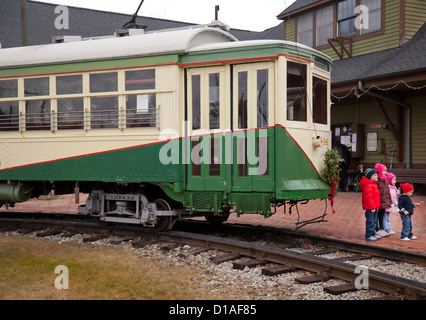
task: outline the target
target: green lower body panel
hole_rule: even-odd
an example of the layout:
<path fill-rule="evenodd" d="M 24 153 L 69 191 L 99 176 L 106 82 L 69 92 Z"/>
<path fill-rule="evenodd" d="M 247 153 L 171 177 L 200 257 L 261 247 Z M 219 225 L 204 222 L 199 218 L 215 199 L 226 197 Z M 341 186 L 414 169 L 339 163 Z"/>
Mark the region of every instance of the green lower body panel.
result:
<path fill-rule="evenodd" d="M 129 148 L 125 149 L 63 159 L 9 169 L 0 171 L 0 180 L 33 181 L 95 181 L 125 183 L 140 182 L 177 182 L 181 180 L 181 166 L 176 164 L 162 164 L 159 159 L 159 152 L 164 143 L 162 143 L 148 145 Z"/>

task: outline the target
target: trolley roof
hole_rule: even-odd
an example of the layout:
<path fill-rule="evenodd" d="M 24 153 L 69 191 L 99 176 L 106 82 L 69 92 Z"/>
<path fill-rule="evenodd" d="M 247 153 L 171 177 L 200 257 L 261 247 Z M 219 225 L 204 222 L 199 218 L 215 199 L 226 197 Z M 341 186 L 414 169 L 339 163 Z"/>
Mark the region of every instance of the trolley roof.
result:
<path fill-rule="evenodd" d="M 169 54 L 189 54 L 199 52 L 211 52 L 217 50 L 234 50 L 238 48 L 251 46 L 256 47 L 270 45 L 277 47 L 286 47 L 286 51 L 292 52 L 296 55 L 300 54 L 299 50 L 304 51 L 309 58 L 313 55 L 323 58 L 331 64 L 332 60 L 324 54 L 316 50 L 301 44 L 288 41 L 276 40 L 262 40 L 240 41 L 232 35 L 220 28 L 206 25 L 192 27 L 163 30 L 122 37 L 109 37 L 62 43 L 3 49 L 0 49 L 0 67 L 9 69 L 29 66 L 68 63 L 83 61 L 103 60 Z M 192 58 L 188 57 L 189 63 Z"/>
<path fill-rule="evenodd" d="M 175 29 L 122 37 L 117 37 L 53 44 L 42 45 L 4 49 L 0 49 L 0 67 L 7 67 L 42 64 L 112 58 L 157 54 L 187 52 L 193 47 L 208 43 L 215 43 L 239 41 L 229 33 L 217 28 L 207 27 L 194 27 L 196 28 Z"/>

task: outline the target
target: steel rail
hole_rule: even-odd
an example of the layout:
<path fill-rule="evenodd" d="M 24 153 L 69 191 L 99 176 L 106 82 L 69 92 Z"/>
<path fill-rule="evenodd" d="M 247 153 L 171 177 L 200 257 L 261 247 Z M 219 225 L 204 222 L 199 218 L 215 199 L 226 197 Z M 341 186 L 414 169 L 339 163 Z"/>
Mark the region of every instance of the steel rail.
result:
<path fill-rule="evenodd" d="M 231 252 L 254 258 L 260 258 L 274 263 L 291 265 L 297 268 L 303 269 L 347 281 L 354 282 L 356 278 L 359 274 L 355 273 L 355 266 L 350 264 L 345 263 L 279 248 L 262 245 L 212 236 L 176 231 L 161 233 L 160 239 L 207 247 L 213 249 Z M 378 290 L 386 293 L 400 296 L 407 299 L 426 300 L 426 284 L 420 283 L 399 277 L 395 276 L 391 276 L 381 272 L 373 270 L 369 270 L 369 288 Z"/>
<path fill-rule="evenodd" d="M 378 244 L 371 244 L 359 243 L 325 235 L 320 235 L 298 231 L 294 231 L 262 226 L 254 226 L 239 224 L 223 224 L 217 227 L 216 229 L 226 233 L 233 234 L 243 232 L 250 234 L 250 233 L 259 235 L 259 233 L 269 234 L 273 234 L 281 238 L 309 240 L 312 244 L 327 246 L 326 247 L 354 252 L 362 254 L 366 254 L 382 258 L 412 263 L 426 266 L 426 255 L 421 253 L 401 249 L 397 249 L 389 247 L 385 247 Z M 179 229 L 180 231 L 190 229 L 194 229 L 194 227 L 188 228 L 185 225 L 189 226 L 194 225 L 198 230 L 202 230 L 210 228 L 210 224 L 206 222 L 187 219 L 182 221 L 175 225 L 174 229 Z"/>

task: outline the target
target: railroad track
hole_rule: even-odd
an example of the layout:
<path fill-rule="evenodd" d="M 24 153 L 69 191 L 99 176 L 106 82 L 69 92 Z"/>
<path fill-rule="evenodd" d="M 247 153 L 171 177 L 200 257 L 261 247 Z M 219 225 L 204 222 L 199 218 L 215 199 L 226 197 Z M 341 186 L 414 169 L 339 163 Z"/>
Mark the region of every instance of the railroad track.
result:
<path fill-rule="evenodd" d="M 307 283 L 315 281 L 324 281 L 330 278 L 337 278 L 348 282 L 348 284 L 325 289 L 334 294 L 360 289 L 356 282 L 361 272 L 356 273 L 356 266 L 342 261 L 348 261 L 369 258 L 365 254 L 346 257 L 341 261 L 320 257 L 318 252 L 304 253 L 274 246 L 191 232 L 179 231 L 172 231 L 161 233 L 153 233 L 148 230 L 128 225 L 124 226 L 101 224 L 85 216 L 69 215 L 43 215 L 37 214 L 37 218 L 29 214 L 8 214 L 4 216 L 3 212 L 0 216 L 0 229 L 21 229 L 40 230 L 40 236 L 66 231 L 70 232 L 89 233 L 105 236 L 110 235 L 117 237 L 149 238 L 158 241 L 171 242 L 183 246 L 188 245 L 192 248 L 197 248 L 185 254 L 195 255 L 207 250 L 216 250 L 226 253 L 218 257 L 216 262 L 233 258 L 234 268 L 243 269 L 254 267 L 268 263 L 273 263 L 274 267 L 269 267 L 261 271 L 266 275 L 275 275 L 285 272 L 291 272 L 298 269 L 310 271 L 313 275 L 309 277 L 295 279 L 300 283 Z M 396 298 L 422 300 L 426 300 L 426 284 L 383 273 L 375 270 L 368 270 L 368 288 L 387 293 L 386 299 Z M 142 240 L 142 244 L 134 243 L 142 246 L 151 242 Z M 422 261 L 422 254 L 414 260 Z"/>

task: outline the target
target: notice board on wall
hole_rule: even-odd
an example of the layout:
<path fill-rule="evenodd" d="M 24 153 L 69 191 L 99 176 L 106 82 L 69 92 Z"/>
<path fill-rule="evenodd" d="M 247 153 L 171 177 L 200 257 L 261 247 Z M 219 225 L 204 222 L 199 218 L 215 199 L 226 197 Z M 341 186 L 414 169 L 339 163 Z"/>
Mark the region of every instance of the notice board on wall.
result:
<path fill-rule="evenodd" d="M 364 124 L 354 123 L 344 123 L 342 124 L 337 124 L 332 126 L 332 133 L 333 139 L 338 141 L 350 149 L 352 158 L 364 158 L 365 140 L 365 128 Z"/>

